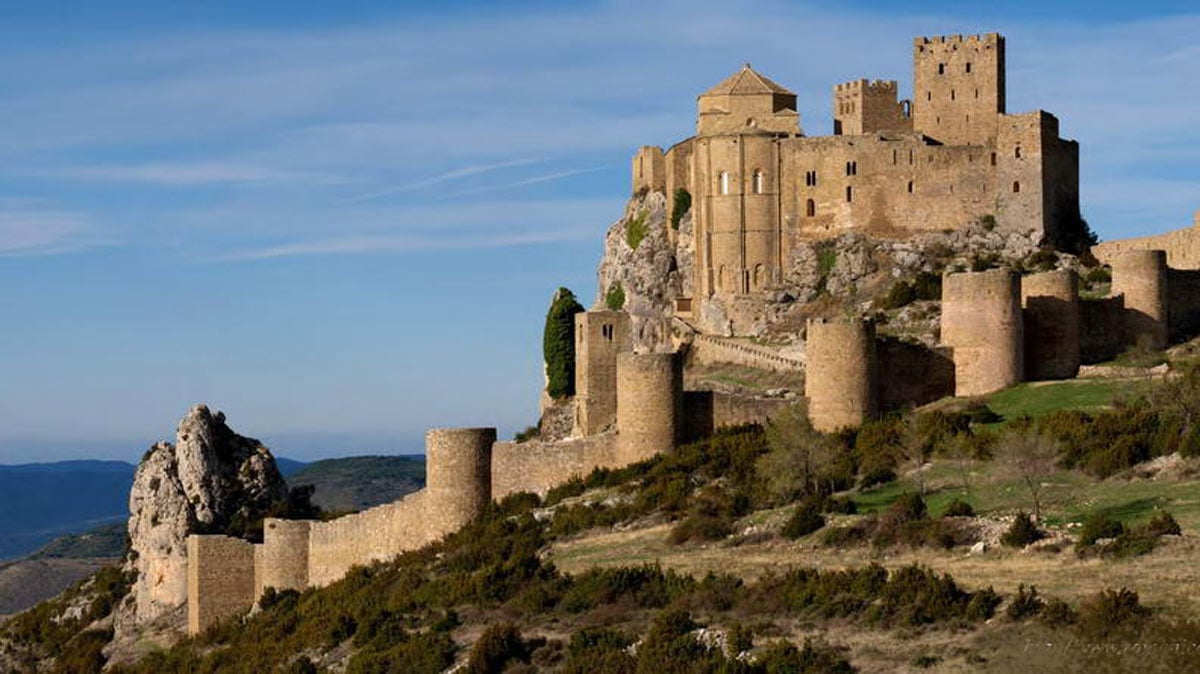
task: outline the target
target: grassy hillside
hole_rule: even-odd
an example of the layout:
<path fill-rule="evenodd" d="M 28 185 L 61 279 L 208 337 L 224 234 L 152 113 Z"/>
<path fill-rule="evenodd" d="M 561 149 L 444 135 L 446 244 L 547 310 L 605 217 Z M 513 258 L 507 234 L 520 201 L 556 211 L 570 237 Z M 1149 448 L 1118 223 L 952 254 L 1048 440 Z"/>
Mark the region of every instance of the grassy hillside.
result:
<path fill-rule="evenodd" d="M 311 485 L 315 487 L 313 502 L 325 510 L 339 512 L 360 510 L 396 500 L 423 487 L 425 482 L 425 462 L 423 456 L 363 456 L 323 460 L 307 464 L 287 478 L 289 486 Z"/>

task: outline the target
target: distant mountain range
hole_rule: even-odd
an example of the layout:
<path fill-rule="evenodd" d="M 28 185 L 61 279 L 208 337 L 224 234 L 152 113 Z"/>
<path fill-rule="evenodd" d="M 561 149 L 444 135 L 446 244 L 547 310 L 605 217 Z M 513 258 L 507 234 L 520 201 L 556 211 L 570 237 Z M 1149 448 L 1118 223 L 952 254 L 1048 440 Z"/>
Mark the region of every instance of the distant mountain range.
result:
<path fill-rule="evenodd" d="M 17 558 L 28 554 L 59 535 L 80 532 L 128 517 L 128 499 L 135 466 L 119 461 L 83 461 L 0 466 L 0 560 Z"/>
<path fill-rule="evenodd" d="M 57 537 L 86 532 L 110 524 L 123 522 L 128 516 L 128 497 L 136 466 L 120 461 L 74 460 L 61 462 L 12 465 L 0 465 L 0 561 L 20 558 L 35 552 Z M 291 485 L 310 484 L 317 488 L 313 500 L 326 509 L 342 511 L 362 509 L 397 499 L 424 486 L 424 457 L 419 456 L 374 456 L 331 459 L 308 463 L 282 457 L 276 459 L 279 469 Z"/>

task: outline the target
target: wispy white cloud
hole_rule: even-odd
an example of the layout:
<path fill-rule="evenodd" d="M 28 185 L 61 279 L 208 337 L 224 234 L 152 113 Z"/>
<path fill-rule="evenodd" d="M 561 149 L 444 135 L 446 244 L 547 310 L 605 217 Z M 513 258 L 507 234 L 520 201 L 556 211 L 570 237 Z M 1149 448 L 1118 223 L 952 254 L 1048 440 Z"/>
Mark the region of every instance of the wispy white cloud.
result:
<path fill-rule="evenodd" d="M 448 193 L 445 197 L 455 197 L 501 191 L 561 180 L 570 177 L 593 173 L 609 168 L 604 166 L 598 166 L 589 168 L 569 170 L 536 176 L 517 181 Z"/>
<path fill-rule="evenodd" d="M 94 236 L 92 223 L 83 215 L 65 211 L 32 209 L 27 205 L 9 209 L 0 201 L 0 256 L 49 254 L 74 251 L 98 243 Z"/>
<path fill-rule="evenodd" d="M 10 174 L 36 178 L 146 183 L 175 186 L 188 186 L 227 183 L 300 183 L 334 185 L 352 182 L 349 178 L 335 175 L 296 171 L 287 171 L 240 163 L 197 162 L 193 163 L 155 163 L 120 165 L 67 166 L 48 169 L 14 169 Z"/>
<path fill-rule="evenodd" d="M 555 229 L 544 231 L 533 231 L 453 238 L 402 236 L 356 236 L 317 241 L 297 242 L 235 252 L 212 258 L 216 261 L 240 262 L 310 255 L 374 254 L 379 253 L 430 250 L 497 248 L 586 239 L 587 235 L 577 229 Z"/>
<path fill-rule="evenodd" d="M 496 163 L 468 166 L 448 171 L 432 177 L 401 185 L 350 197 L 347 201 L 352 202 L 359 202 L 368 201 L 405 192 L 417 190 L 443 183 L 486 173 L 502 169 L 527 165 L 544 161 L 540 159 L 518 159 Z"/>

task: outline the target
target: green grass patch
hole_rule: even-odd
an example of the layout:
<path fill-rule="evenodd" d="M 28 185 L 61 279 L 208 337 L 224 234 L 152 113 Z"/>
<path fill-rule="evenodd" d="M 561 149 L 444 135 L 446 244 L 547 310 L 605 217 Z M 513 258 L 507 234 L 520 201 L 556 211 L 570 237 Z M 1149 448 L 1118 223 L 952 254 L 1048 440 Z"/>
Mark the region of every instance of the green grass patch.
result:
<path fill-rule="evenodd" d="M 1026 416 L 1035 418 L 1061 410 L 1078 410 L 1093 412 L 1109 407 L 1116 396 L 1117 382 L 1109 380 L 1071 380 L 1051 383 L 1023 383 L 994 394 L 987 399 L 987 406 L 1006 420 L 1012 420 Z"/>

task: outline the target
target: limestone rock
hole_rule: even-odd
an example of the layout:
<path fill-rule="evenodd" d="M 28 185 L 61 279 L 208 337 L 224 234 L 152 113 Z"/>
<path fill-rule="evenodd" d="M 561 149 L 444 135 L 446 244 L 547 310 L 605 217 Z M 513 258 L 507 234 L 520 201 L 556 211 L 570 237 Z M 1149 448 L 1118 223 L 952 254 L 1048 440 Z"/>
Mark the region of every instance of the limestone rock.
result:
<path fill-rule="evenodd" d="M 639 352 L 665 351 L 671 347 L 670 319 L 674 299 L 684 296 L 679 258 L 669 230 L 666 196 L 659 192 L 649 192 L 644 196 L 631 199 L 622 218 L 609 227 L 605 240 L 605 251 L 598 270 L 598 286 L 597 307 L 605 307 L 608 291 L 619 283 L 625 295 L 624 309 L 630 314 L 633 349 Z M 690 237 L 680 235 L 679 240 L 688 239 L 683 258 L 691 271 Z"/>
<path fill-rule="evenodd" d="M 147 451 L 137 469 L 130 495 L 129 531 L 131 552 L 126 568 L 138 571 L 133 590 L 117 616 L 117 632 L 179 612 L 186 602 L 186 537 L 193 533 L 225 533 L 232 525 L 241 526 L 256 519 L 287 496 L 287 487 L 268 449 L 258 441 L 238 435 L 227 426 L 222 412 L 211 413 L 205 405 L 196 405 L 179 423 L 175 444 L 160 442 Z"/>

